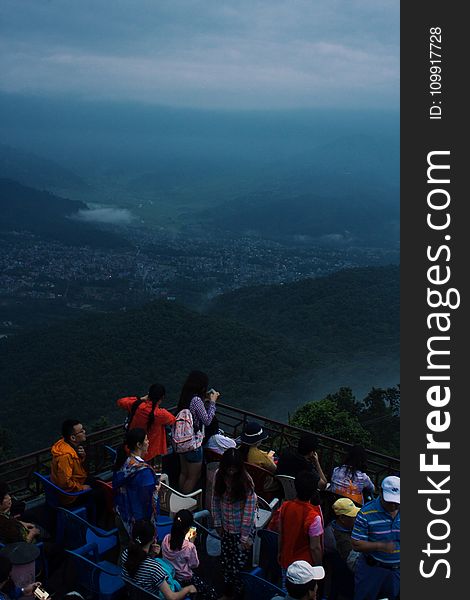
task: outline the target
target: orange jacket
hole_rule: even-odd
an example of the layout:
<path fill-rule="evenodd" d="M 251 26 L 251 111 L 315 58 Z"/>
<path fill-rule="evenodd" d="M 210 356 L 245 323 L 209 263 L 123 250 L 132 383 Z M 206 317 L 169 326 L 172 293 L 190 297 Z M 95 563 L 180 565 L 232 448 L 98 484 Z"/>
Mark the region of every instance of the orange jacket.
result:
<path fill-rule="evenodd" d="M 152 407 L 152 403 L 149 399 L 139 405 L 135 413 L 129 428 L 144 428 L 147 432 L 149 443 L 149 448 L 146 455 L 143 457 L 147 462 L 156 456 L 167 454 L 167 447 L 165 425 L 172 425 L 176 420 L 175 416 L 165 409 L 161 408 L 155 408 L 154 412 L 155 418 L 150 430 L 147 430 L 147 424 L 149 415 Z M 117 406 L 128 411 L 130 414 L 133 404 L 139 399 L 136 397 L 125 397 L 117 400 Z"/>
<path fill-rule="evenodd" d="M 68 492 L 76 492 L 83 489 L 88 475 L 83 464 L 83 460 L 78 455 L 74 448 L 62 438 L 54 444 L 51 449 L 52 456 L 51 469 L 51 481 L 56 485 Z M 64 495 L 61 500 L 63 504 L 72 504 L 76 499 Z"/>

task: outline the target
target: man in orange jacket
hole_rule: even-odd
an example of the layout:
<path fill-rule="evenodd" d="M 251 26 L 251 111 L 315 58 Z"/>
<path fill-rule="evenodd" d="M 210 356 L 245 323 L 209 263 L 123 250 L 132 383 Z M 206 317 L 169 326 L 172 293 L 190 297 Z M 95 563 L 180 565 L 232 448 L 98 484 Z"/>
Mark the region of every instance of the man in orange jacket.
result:
<path fill-rule="evenodd" d="M 51 481 L 59 487 L 68 492 L 76 492 L 90 489 L 90 485 L 86 483 L 88 476 L 84 463 L 86 456 L 85 450 L 83 444 L 86 440 L 86 432 L 82 424 L 77 419 L 70 419 L 63 422 L 62 427 L 62 438 L 55 443 L 51 449 L 52 456 L 51 471 Z M 72 505 L 77 499 L 64 495 L 61 500 L 64 505 Z"/>

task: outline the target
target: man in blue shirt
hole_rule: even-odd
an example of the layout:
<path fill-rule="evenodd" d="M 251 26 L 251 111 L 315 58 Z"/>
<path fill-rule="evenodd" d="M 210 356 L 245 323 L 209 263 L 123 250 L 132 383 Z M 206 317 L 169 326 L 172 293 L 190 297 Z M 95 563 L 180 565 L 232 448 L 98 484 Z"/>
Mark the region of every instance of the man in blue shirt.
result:
<path fill-rule="evenodd" d="M 357 515 L 351 538 L 353 549 L 362 553 L 357 563 L 355 573 L 355 589 L 354 600 L 375 600 L 381 598 L 393 600 L 399 596 L 400 590 L 400 477 L 390 476 L 384 479 L 381 485 L 380 496 L 363 506 Z"/>

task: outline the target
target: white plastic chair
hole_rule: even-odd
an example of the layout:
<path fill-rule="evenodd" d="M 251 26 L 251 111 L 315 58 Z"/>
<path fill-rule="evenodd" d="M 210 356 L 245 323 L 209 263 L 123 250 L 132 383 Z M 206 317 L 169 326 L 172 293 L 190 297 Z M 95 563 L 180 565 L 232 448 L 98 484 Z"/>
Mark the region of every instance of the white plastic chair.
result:
<path fill-rule="evenodd" d="M 261 529 L 266 527 L 271 519 L 274 511 L 277 507 L 279 503 L 279 498 L 274 498 L 269 503 L 258 495 L 258 505 L 257 514 L 255 520 L 255 526 L 256 530 Z M 255 534 L 255 537 L 253 545 L 253 553 L 252 566 L 255 567 L 259 565 L 259 557 L 261 542 L 259 536 Z"/>
<path fill-rule="evenodd" d="M 199 489 L 189 494 L 184 494 L 170 487 L 168 483 L 168 477 L 166 474 L 162 474 L 160 481 L 161 485 L 159 495 L 161 510 L 166 511 L 172 518 L 179 510 L 186 509 L 192 511 L 202 509 L 202 489 Z"/>

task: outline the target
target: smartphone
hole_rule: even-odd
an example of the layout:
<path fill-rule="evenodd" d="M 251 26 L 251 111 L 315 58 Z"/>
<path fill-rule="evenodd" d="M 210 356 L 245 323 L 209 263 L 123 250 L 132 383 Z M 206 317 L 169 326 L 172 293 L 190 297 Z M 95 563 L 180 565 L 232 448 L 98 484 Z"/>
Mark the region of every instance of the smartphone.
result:
<path fill-rule="evenodd" d="M 194 539 L 196 535 L 196 527 L 192 526 L 193 527 L 190 527 L 185 537 L 185 539 L 190 540 Z"/>
<path fill-rule="evenodd" d="M 215 393 L 215 392 L 214 388 L 212 388 L 207 391 L 207 396 L 209 396 L 213 393 Z"/>
<path fill-rule="evenodd" d="M 42 587 L 38 586 L 34 589 L 34 596 L 40 600 L 46 600 L 50 597 L 48 592 L 43 589 Z"/>

